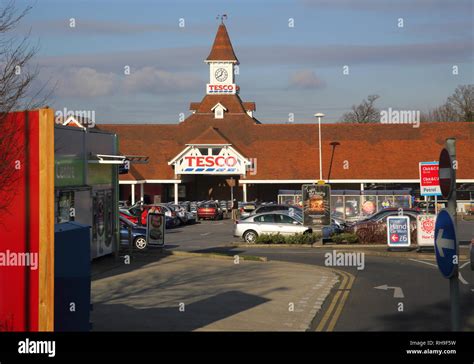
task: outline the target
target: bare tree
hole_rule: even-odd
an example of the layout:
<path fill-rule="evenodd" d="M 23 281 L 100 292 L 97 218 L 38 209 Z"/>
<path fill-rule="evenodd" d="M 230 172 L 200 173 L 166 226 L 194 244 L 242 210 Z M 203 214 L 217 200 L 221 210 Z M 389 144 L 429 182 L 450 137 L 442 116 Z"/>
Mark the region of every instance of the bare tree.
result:
<path fill-rule="evenodd" d="M 453 94 L 447 100 L 447 105 L 454 109 L 460 118 L 460 121 L 474 122 L 474 85 L 461 85 L 456 88 Z"/>
<path fill-rule="evenodd" d="M 427 112 L 422 114 L 421 121 L 447 122 L 452 121 L 459 121 L 474 122 L 474 85 L 470 84 L 471 85 L 461 85 L 457 87 L 452 95 L 448 97 L 447 101 L 442 105 Z"/>
<path fill-rule="evenodd" d="M 379 110 L 375 107 L 374 102 L 381 96 L 377 95 L 370 95 L 365 99 L 358 105 L 352 105 L 352 111 L 344 114 L 340 120 L 344 122 L 355 123 L 365 123 L 376 122 L 380 121 L 380 114 Z"/>
<path fill-rule="evenodd" d="M 0 211 L 5 210 L 9 205 L 19 177 L 18 170 L 23 167 L 18 162 L 21 150 L 19 139 L 21 130 L 17 124 L 11 122 L 6 118 L 11 111 L 31 109 L 44 106 L 49 94 L 45 95 L 46 84 L 41 87 L 34 87 L 33 83 L 39 73 L 39 69 L 31 65 L 32 60 L 38 50 L 37 46 L 30 46 L 28 34 L 22 38 L 15 37 L 12 33 L 31 9 L 30 5 L 18 12 L 13 0 L 8 2 L 3 2 L 0 6 L 0 162 L 0 196 Z"/>

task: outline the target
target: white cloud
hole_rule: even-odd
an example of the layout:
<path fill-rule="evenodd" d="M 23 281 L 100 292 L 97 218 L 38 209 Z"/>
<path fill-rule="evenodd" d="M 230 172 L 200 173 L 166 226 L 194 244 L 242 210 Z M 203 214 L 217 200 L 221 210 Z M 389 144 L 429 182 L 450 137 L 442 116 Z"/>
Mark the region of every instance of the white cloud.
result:
<path fill-rule="evenodd" d="M 202 85 L 202 81 L 193 75 L 185 73 L 170 72 L 157 69 L 153 67 L 144 67 L 135 71 L 132 70 L 131 74 L 125 77 L 123 84 L 123 91 L 130 93 L 140 92 L 153 94 L 184 90 L 191 90 Z"/>
<path fill-rule="evenodd" d="M 291 88 L 306 89 L 313 89 L 324 88 L 326 85 L 325 81 L 321 79 L 311 70 L 305 69 L 306 70 L 295 71 L 290 77 L 289 81 L 289 85 Z"/>
<path fill-rule="evenodd" d="M 58 86 L 57 93 L 59 95 L 67 96 L 92 97 L 104 96 L 113 93 L 118 83 L 118 77 L 113 73 L 99 72 L 92 68 L 86 67 L 76 67 L 68 69 L 64 74 L 57 77 Z"/>
<path fill-rule="evenodd" d="M 119 74 L 111 72 L 102 71 L 89 67 L 71 67 L 59 70 L 55 67 L 43 67 L 41 74 L 41 82 L 50 81 L 50 83 L 56 85 L 54 92 L 56 97 L 76 97 L 89 99 L 91 98 L 115 95 L 142 94 L 157 94 L 184 91 L 192 92 L 205 84 L 205 82 L 191 73 L 179 72 L 171 72 L 162 70 L 152 67 L 145 67 L 135 70 L 132 67 L 130 75 Z"/>

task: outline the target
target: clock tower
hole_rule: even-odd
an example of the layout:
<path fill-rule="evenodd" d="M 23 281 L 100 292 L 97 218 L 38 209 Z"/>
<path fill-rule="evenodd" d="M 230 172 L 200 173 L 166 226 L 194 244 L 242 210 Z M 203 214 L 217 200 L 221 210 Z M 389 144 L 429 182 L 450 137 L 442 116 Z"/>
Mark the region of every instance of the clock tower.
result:
<path fill-rule="evenodd" d="M 205 62 L 209 65 L 210 75 L 210 80 L 206 87 L 206 92 L 208 95 L 223 94 L 237 94 L 237 87 L 234 78 L 234 66 L 240 64 L 235 54 L 226 28 L 223 21 L 219 26 L 211 51 Z"/>

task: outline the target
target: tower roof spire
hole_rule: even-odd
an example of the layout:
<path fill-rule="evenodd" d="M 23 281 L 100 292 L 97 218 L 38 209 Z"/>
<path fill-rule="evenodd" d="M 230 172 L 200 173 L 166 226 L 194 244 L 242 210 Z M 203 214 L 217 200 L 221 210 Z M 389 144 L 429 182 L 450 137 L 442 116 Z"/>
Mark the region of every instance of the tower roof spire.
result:
<path fill-rule="evenodd" d="M 206 62 L 215 61 L 230 61 L 238 64 L 239 62 L 235 54 L 225 25 L 223 21 L 226 16 L 224 15 L 220 17 L 221 19 L 221 24 L 219 25 L 215 39 L 209 55 L 206 59 Z"/>

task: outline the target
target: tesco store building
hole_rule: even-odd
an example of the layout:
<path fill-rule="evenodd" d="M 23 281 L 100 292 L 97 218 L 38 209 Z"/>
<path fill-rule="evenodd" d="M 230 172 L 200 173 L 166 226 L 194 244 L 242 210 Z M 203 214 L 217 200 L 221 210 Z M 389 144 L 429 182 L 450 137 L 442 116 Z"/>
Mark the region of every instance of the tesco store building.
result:
<path fill-rule="evenodd" d="M 317 124 L 279 124 L 261 123 L 255 116 L 256 106 L 254 102 L 242 101 L 235 79 L 234 69 L 238 62 L 225 26 L 221 24 L 206 62 L 209 67 L 210 80 L 206 87 L 206 93 L 201 101 L 189 103 L 191 114 L 183 122 L 172 124 L 106 124 L 99 127 L 119 135 L 120 154 L 128 156 L 130 163 L 129 173 L 120 176 L 120 199 L 135 202 L 142 199 L 147 203 L 172 201 L 231 200 L 230 184 L 235 183 L 234 197 L 241 201 L 296 201 L 302 185 L 319 180 L 319 137 Z M 413 196 L 419 194 L 419 162 L 436 161 L 447 137 L 457 138 L 458 169 L 457 174 L 458 188 L 467 190 L 458 194 L 458 199 L 469 203 L 473 196 L 469 190 L 474 182 L 474 124 L 460 122 L 422 123 L 416 128 L 409 124 L 321 124 L 322 150 L 322 178 L 332 186 L 334 205 L 352 206 L 355 214 L 359 214 L 365 203 L 370 200 L 372 206 L 411 206 Z M 458 205 L 461 210 L 467 207 Z"/>

